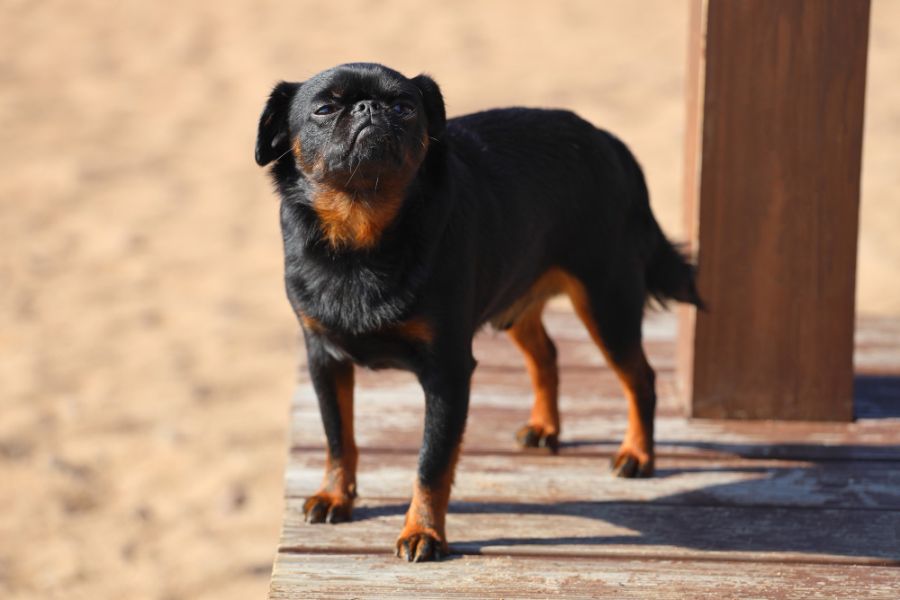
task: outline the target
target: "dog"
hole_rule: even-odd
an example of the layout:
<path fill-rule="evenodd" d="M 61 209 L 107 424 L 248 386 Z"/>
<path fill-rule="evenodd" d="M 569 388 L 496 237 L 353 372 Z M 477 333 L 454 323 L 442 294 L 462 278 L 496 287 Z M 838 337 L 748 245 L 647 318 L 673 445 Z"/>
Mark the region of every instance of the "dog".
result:
<path fill-rule="evenodd" d="M 695 268 L 664 235 L 652 213 L 643 174 L 634 156 L 620 140 L 568 111 L 518 108 L 498 109 L 447 119 L 442 94 L 434 80 L 424 74 L 411 78 L 379 64 L 353 63 L 329 69 L 301 83 L 277 83 L 259 119 L 255 158 L 260 166 L 272 164 L 270 173 L 281 199 L 280 217 L 284 243 L 286 292 L 304 334 L 310 378 L 318 400 L 327 440 L 325 477 L 322 487 L 302 507 L 308 523 L 349 521 L 356 492 L 357 449 L 353 432 L 354 366 L 407 369 L 416 375 L 425 395 L 424 435 L 411 503 L 395 547 L 397 556 L 414 562 L 440 559 L 448 554 L 445 520 L 469 404 L 473 336 L 485 323 L 506 331 L 523 353 L 535 394 L 530 420 L 515 436 L 521 446 L 557 449 L 560 435 L 556 350 L 540 319 L 547 299 L 564 292 L 622 384 L 628 401 L 628 429 L 611 465 L 616 476 L 650 477 L 654 466 L 655 375 L 642 349 L 641 322 L 648 300 L 675 300 L 703 307 L 695 285 Z"/>

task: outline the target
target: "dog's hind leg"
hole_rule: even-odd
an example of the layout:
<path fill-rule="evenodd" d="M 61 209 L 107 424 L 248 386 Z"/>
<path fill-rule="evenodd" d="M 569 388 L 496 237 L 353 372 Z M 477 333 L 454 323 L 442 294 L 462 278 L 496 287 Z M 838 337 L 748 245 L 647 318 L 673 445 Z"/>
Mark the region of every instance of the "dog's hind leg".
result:
<path fill-rule="evenodd" d="M 612 461 L 612 470 L 616 476 L 630 478 L 651 476 L 654 468 L 654 417 L 656 402 L 655 375 L 644 354 L 641 338 L 641 325 L 646 295 L 640 271 L 636 269 L 615 280 L 615 285 L 592 286 L 590 282 L 572 278 L 567 289 L 575 309 L 610 366 L 616 373 L 621 383 L 628 401 L 628 425 L 624 440 Z"/>
<path fill-rule="evenodd" d="M 557 354 L 555 346 L 544 328 L 541 318 L 544 302 L 535 302 L 520 315 L 509 330 L 510 337 L 524 355 L 534 391 L 534 402 L 528 423 L 517 432 L 516 438 L 521 447 L 545 447 L 555 453 L 558 449 L 560 428 L 560 420 L 558 406 L 558 380 Z"/>

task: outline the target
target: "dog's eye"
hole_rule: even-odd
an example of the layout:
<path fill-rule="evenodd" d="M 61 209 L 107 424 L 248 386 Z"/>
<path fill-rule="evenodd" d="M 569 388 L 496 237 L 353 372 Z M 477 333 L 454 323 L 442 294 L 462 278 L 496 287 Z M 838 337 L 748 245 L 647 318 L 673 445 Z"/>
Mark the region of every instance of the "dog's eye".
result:
<path fill-rule="evenodd" d="M 332 104 L 326 104 L 317 108 L 314 112 L 315 115 L 323 116 L 331 114 L 337 111 L 336 105 Z"/>
<path fill-rule="evenodd" d="M 404 102 L 396 102 L 391 106 L 391 110 L 396 114 L 401 116 L 405 116 L 410 114 L 414 111 L 414 107 L 408 103 Z"/>

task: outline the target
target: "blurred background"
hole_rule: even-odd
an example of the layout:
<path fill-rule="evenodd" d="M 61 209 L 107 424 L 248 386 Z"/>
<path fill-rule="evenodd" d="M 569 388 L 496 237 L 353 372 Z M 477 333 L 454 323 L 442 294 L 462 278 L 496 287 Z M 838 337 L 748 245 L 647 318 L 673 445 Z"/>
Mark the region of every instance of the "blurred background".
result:
<path fill-rule="evenodd" d="M 682 1 L 603 2 L 354 0 L 337 3 L 261 0 L 155 2 L 127 0 L 4 0 L 0 22 L 0 597 L 12 599 L 242 599 L 265 598 L 281 517 L 288 412 L 299 348 L 295 321 L 283 296 L 277 202 L 266 175 L 251 159 L 258 116 L 270 88 L 280 79 L 299 80 L 346 61 L 381 61 L 409 75 L 428 71 L 442 86 L 450 115 L 511 104 L 570 108 L 624 138 L 644 164 L 656 213 L 669 234 L 680 237 L 687 4 Z M 900 313 L 900 1 L 873 0 L 864 152 L 857 309 L 861 313 Z"/>

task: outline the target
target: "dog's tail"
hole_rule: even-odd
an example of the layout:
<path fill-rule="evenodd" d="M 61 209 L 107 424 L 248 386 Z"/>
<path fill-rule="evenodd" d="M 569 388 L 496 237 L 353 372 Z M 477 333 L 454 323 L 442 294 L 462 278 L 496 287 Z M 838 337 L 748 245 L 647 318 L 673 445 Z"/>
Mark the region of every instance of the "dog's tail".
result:
<path fill-rule="evenodd" d="M 700 297 L 696 287 L 696 268 L 679 248 L 668 240 L 657 224 L 656 228 L 657 238 L 655 248 L 649 258 L 645 274 L 648 294 L 665 307 L 666 299 L 673 299 L 680 302 L 692 304 L 701 310 L 706 310 L 706 305 Z"/>
<path fill-rule="evenodd" d="M 639 240 L 639 252 L 645 266 L 645 283 L 648 296 L 664 307 L 669 299 L 694 305 L 701 310 L 707 310 L 707 306 L 700 297 L 696 287 L 696 266 L 692 264 L 679 245 L 674 244 L 667 238 L 653 215 L 649 200 L 649 192 L 643 172 L 635 157 L 623 142 L 608 132 L 604 132 L 617 152 L 626 175 L 633 187 L 633 200 L 630 206 L 632 222 L 636 224 L 635 231 Z"/>

